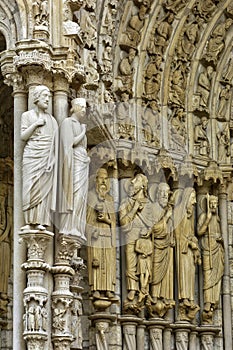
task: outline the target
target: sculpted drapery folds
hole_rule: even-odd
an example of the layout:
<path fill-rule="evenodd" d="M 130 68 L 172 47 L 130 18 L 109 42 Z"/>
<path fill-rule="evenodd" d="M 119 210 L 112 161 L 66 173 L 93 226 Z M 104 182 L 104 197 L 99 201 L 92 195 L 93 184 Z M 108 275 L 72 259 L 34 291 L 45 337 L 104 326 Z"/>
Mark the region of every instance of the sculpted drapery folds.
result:
<path fill-rule="evenodd" d="M 194 302 L 195 286 L 195 272 L 196 264 L 200 264 L 200 255 L 198 241 L 194 233 L 194 210 L 196 202 L 196 198 L 195 189 L 188 187 L 183 190 L 181 201 L 175 208 L 174 215 L 174 229 L 176 241 L 176 260 L 178 283 L 178 298 L 180 303 L 179 308 L 179 318 L 182 320 L 192 320 L 199 308 Z"/>
<path fill-rule="evenodd" d="M 87 228 L 88 248 L 88 264 L 89 284 L 94 298 L 98 298 L 105 296 L 108 298 L 112 298 L 115 292 L 116 274 L 116 219 L 113 198 L 109 193 L 110 189 L 110 181 L 106 169 L 101 168 L 97 171 L 95 188 L 89 191 L 87 210 Z"/>
<path fill-rule="evenodd" d="M 143 243 L 137 243 L 137 240 L 142 239 L 141 237 L 145 236 L 149 228 L 152 226 L 150 209 L 147 191 L 148 185 L 148 181 L 145 175 L 141 174 L 137 174 L 131 181 L 131 186 L 128 194 L 128 198 L 124 199 L 120 205 L 119 216 L 122 233 L 125 237 L 126 271 L 126 277 L 128 294 L 127 298 L 130 302 L 134 300 L 136 292 L 140 291 L 144 295 L 147 291 L 147 286 L 139 284 L 138 272 L 142 273 L 137 269 L 141 270 L 141 255 L 138 262 L 138 246 Z M 143 245 L 144 249 L 140 249 L 140 254 L 144 254 L 144 258 L 146 263 L 147 274 L 151 275 L 150 268 L 150 263 L 151 247 L 145 255 L 145 246 L 146 244 L 148 249 L 148 243 L 144 242 Z M 149 282 L 149 275 L 146 279 L 147 283 Z"/>
<path fill-rule="evenodd" d="M 23 206 L 24 216 L 26 225 L 21 229 L 28 229 L 35 228 L 41 230 L 45 230 L 45 226 L 50 226 L 51 222 L 51 210 L 55 210 L 56 200 L 56 167 L 58 139 L 58 129 L 56 119 L 45 111 L 48 107 L 50 92 L 46 86 L 40 85 L 34 89 L 33 101 L 35 108 L 22 114 L 21 125 L 21 139 L 26 142 L 23 154 Z"/>
<path fill-rule="evenodd" d="M 203 321 L 211 322 L 212 318 L 212 312 L 218 305 L 220 296 L 221 282 L 224 270 L 224 252 L 223 241 L 220 224 L 220 219 L 217 212 L 218 203 L 218 199 L 216 196 L 207 194 L 206 198 L 207 206 L 207 211 L 201 214 L 198 220 L 198 234 L 201 238 L 202 246 L 203 274 L 204 282 L 203 286 L 204 292 L 204 304 Z"/>
<path fill-rule="evenodd" d="M 147 235 L 152 234 L 152 241 L 154 245 L 152 268 L 151 289 L 151 294 L 153 301 L 155 304 L 159 301 L 160 307 L 166 308 L 174 306 L 173 293 L 173 255 L 174 239 L 173 235 L 172 204 L 168 201 L 171 193 L 169 185 L 166 183 L 161 183 L 158 185 L 156 203 L 151 204 L 151 211 L 154 224 Z"/>
<path fill-rule="evenodd" d="M 82 98 L 77 98 L 72 101 L 71 116 L 65 119 L 62 123 L 60 127 L 60 193 L 59 197 L 61 201 L 60 204 L 60 233 L 73 235 L 82 239 L 80 240 L 86 240 L 85 236 L 86 216 L 86 210 L 88 186 L 88 182 L 89 164 L 90 160 L 86 150 L 87 142 L 85 133 L 86 131 L 86 125 L 80 123 L 83 121 L 86 114 L 86 101 Z"/>

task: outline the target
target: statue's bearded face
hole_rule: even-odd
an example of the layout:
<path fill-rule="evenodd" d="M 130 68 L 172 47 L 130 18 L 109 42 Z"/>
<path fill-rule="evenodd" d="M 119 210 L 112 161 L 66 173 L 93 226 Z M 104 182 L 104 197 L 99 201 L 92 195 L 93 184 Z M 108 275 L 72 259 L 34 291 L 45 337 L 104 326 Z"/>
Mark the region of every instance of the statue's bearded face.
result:
<path fill-rule="evenodd" d="M 104 173 L 100 173 L 102 174 L 98 174 L 98 176 L 96 178 L 96 187 L 98 192 L 103 193 L 107 193 L 109 189 L 109 184 L 108 175 Z"/>
<path fill-rule="evenodd" d="M 158 193 L 158 199 L 159 205 L 163 208 L 167 206 L 169 197 L 169 193 L 170 191 L 168 187 L 166 186 L 161 186 L 160 188 L 159 186 Z"/>

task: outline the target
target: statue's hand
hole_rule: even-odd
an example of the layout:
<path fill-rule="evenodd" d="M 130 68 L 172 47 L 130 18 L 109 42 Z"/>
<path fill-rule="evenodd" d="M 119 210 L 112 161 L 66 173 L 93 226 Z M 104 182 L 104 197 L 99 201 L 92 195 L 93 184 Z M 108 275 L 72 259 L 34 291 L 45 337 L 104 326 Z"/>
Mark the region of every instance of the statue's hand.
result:
<path fill-rule="evenodd" d="M 40 117 L 41 118 L 38 118 L 36 122 L 36 126 L 41 126 L 45 125 L 46 121 L 45 123 L 45 119 Z"/>

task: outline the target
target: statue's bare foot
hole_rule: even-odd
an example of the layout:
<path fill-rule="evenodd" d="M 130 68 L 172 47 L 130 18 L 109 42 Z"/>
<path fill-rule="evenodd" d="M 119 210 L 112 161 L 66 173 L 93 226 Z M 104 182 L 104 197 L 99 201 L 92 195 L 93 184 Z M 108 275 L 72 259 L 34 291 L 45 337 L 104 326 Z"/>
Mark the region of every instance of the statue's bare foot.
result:
<path fill-rule="evenodd" d="M 134 299 L 136 291 L 135 290 L 131 290 L 128 294 L 127 298 L 131 301 Z"/>

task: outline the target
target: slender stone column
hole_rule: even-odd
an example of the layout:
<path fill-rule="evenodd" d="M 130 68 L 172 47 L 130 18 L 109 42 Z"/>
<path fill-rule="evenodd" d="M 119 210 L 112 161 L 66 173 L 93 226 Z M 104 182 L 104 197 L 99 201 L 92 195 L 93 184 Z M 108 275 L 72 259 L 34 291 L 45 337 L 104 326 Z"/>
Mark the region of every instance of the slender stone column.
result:
<path fill-rule="evenodd" d="M 166 327 L 164 330 L 163 335 L 163 348 L 164 350 L 172 348 L 171 347 L 172 331 L 173 330 L 169 327 Z"/>
<path fill-rule="evenodd" d="M 23 291 L 25 287 L 25 275 L 21 268 L 22 263 L 25 261 L 25 249 L 24 245 L 19 245 L 19 230 L 22 226 L 24 222 L 23 220 L 22 203 L 22 154 L 23 146 L 20 139 L 21 117 L 22 113 L 27 110 L 27 94 L 24 85 L 22 85 L 22 77 L 18 75 L 14 77 L 14 90 L 13 94 L 14 98 L 14 248 L 13 252 L 14 269 L 13 273 L 14 277 L 13 302 L 13 350 L 25 350 L 25 343 L 23 339 L 23 299 Z"/>
<path fill-rule="evenodd" d="M 68 99 L 69 85 L 66 79 L 60 75 L 56 75 L 55 77 L 54 84 L 54 116 L 56 119 L 58 123 L 59 126 L 63 120 L 68 116 Z"/>
<path fill-rule="evenodd" d="M 57 246 L 55 264 L 51 269 L 51 271 L 54 275 L 54 281 L 55 283 L 54 290 L 51 296 L 52 302 L 52 339 L 54 350 L 70 350 L 74 337 L 72 333 L 72 316 L 71 311 L 74 300 L 74 296 L 70 289 L 70 281 L 75 272 L 71 265 L 71 261 L 76 249 L 81 247 L 80 245 L 68 236 L 63 235 L 59 235 L 56 244 Z"/>
<path fill-rule="evenodd" d="M 22 333 L 27 344 L 27 349 L 32 350 L 37 349 L 44 350 L 48 349 L 48 335 L 50 331 L 48 327 L 48 316 L 49 312 L 47 303 L 48 299 L 48 290 L 44 287 L 45 285 L 44 280 L 46 271 L 48 271 L 50 267 L 44 260 L 45 255 L 45 251 L 48 245 L 48 242 L 53 239 L 53 233 L 46 231 L 42 232 L 37 230 L 30 230 L 19 233 L 21 238 L 26 244 L 27 248 L 27 261 L 21 267 L 26 271 L 27 277 L 27 287 L 24 289 L 23 296 L 25 312 L 23 316 L 24 333 Z"/>
<path fill-rule="evenodd" d="M 232 349 L 232 320 L 230 311 L 231 309 L 230 279 L 229 256 L 229 246 L 228 229 L 227 216 L 228 218 L 227 211 L 227 198 L 226 183 L 220 187 L 219 196 L 219 209 L 221 221 L 221 227 L 224 244 L 225 251 L 224 262 L 224 270 L 222 290 L 223 292 L 223 312 L 224 334 L 224 341 L 225 349 Z"/>
<path fill-rule="evenodd" d="M 160 318 L 151 318 L 150 320 L 145 322 L 149 330 L 150 342 L 150 349 L 155 350 L 166 349 L 164 345 L 163 344 L 163 332 L 164 328 L 168 325 L 168 321 L 166 321 Z M 169 346 L 170 348 L 170 343 Z"/>

